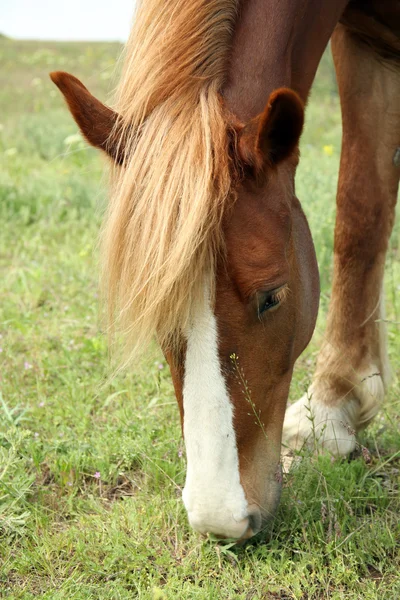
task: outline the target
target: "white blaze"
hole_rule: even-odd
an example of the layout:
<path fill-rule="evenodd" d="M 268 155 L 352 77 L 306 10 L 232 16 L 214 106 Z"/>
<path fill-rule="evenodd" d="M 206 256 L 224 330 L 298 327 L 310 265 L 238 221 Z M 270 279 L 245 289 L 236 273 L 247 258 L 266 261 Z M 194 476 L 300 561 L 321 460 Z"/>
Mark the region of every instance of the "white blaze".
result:
<path fill-rule="evenodd" d="M 187 471 L 185 487 L 183 491 L 183 500 L 192 526 L 202 533 L 213 533 L 230 537 L 241 537 L 247 529 L 248 523 L 247 503 L 243 488 L 240 482 L 238 453 L 233 422 L 233 411 L 219 363 L 216 320 L 208 302 L 203 311 L 193 317 L 192 325 L 187 335 L 187 345 L 183 394 L 184 418 L 184 431 L 187 459 Z"/>

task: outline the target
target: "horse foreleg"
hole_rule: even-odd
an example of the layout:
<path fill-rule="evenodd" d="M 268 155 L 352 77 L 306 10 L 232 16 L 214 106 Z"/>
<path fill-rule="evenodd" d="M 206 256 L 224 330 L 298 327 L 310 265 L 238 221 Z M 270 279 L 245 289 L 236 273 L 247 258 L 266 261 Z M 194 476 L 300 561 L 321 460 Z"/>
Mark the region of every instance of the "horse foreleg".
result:
<path fill-rule="evenodd" d="M 384 301 L 382 288 L 386 251 L 394 220 L 394 213 L 398 190 L 400 167 L 400 63 L 385 64 L 368 45 L 360 41 L 342 25 L 338 25 L 331 41 L 340 92 L 343 126 L 343 138 L 337 200 L 337 214 L 335 231 L 333 288 L 327 322 L 326 336 L 318 358 L 314 379 L 307 394 L 286 410 L 283 437 L 285 447 L 298 449 L 307 440 L 316 440 L 335 455 L 345 455 L 355 448 L 355 433 L 368 424 L 379 410 L 389 378 L 384 317 Z"/>

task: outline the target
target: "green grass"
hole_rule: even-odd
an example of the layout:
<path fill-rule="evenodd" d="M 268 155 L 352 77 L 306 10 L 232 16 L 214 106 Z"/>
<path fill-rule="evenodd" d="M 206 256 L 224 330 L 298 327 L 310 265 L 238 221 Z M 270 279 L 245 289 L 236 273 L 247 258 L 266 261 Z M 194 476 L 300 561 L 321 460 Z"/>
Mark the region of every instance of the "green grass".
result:
<path fill-rule="evenodd" d="M 169 372 L 156 347 L 134 369 L 108 382 L 109 364 L 97 293 L 97 235 L 106 196 L 101 158 L 76 137 L 76 128 L 47 73 L 60 68 L 77 74 L 102 100 L 108 96 L 119 46 L 108 44 L 37 43 L 0 39 L 0 205 L 1 225 L 0 248 L 0 597 L 20 599 L 213 599 L 218 598 L 259 599 L 394 599 L 400 596 L 399 400 L 400 334 L 399 328 L 400 230 L 397 222 L 388 256 L 386 281 L 389 345 L 394 382 L 382 412 L 360 441 L 371 453 L 371 461 L 366 463 L 361 452 L 350 461 L 332 461 L 326 456 L 306 456 L 298 470 L 286 477 L 281 504 L 270 536 L 243 547 L 222 546 L 203 540 L 189 529 L 180 497 L 185 474 L 179 419 Z M 296 188 L 310 220 L 320 264 L 322 283 L 321 313 L 313 342 L 299 360 L 292 385 L 291 400 L 298 398 L 309 384 L 323 332 L 330 287 L 335 198 L 341 132 L 339 110 L 331 62 L 328 54 L 323 61 L 309 109 Z"/>

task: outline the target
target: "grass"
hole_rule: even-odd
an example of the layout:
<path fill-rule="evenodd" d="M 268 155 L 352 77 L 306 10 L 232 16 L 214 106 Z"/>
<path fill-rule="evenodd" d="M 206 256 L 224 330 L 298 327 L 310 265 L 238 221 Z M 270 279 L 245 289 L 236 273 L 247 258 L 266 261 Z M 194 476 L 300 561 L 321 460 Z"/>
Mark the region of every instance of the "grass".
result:
<path fill-rule="evenodd" d="M 286 477 L 280 509 L 269 537 L 240 548 L 205 541 L 189 529 L 180 497 L 186 471 L 178 414 L 168 369 L 156 347 L 135 368 L 110 382 L 106 341 L 99 313 L 96 239 L 106 194 L 101 157 L 81 141 L 59 95 L 46 76 L 49 70 L 62 69 L 76 73 L 102 100 L 107 97 L 119 47 L 111 44 L 37 43 L 0 39 L 0 213 L 1 217 L 0 276 L 0 597 L 18 599 L 207 599 L 394 599 L 400 597 L 399 399 L 400 333 L 399 329 L 400 231 L 397 221 L 388 254 L 386 282 L 389 348 L 393 370 L 393 385 L 380 415 L 359 441 L 371 454 L 359 452 L 352 460 L 332 461 L 326 456 L 306 456 L 298 470 Z M 341 129 L 337 95 L 330 57 L 324 56 L 309 109 L 297 186 L 311 225 L 319 259 L 322 283 L 322 301 L 319 321 L 313 342 L 298 362 L 291 390 L 292 401 L 308 387 L 323 334 L 332 270 L 332 242 Z"/>

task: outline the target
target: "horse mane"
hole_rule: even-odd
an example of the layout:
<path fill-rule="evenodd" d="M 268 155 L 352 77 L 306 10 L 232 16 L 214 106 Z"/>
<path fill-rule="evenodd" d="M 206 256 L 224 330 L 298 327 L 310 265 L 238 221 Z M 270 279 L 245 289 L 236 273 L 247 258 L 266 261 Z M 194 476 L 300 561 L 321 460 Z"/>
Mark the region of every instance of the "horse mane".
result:
<path fill-rule="evenodd" d="M 124 56 L 121 82 L 117 91 L 116 107 L 124 127 L 125 159 L 123 167 L 115 167 L 112 179 L 112 193 L 103 229 L 103 269 L 111 323 L 124 333 L 130 358 L 143 350 L 155 334 L 164 349 L 171 349 L 190 324 L 191 307 L 204 301 L 204 279 L 215 272 L 215 263 L 222 246 L 221 220 L 230 195 L 231 181 L 228 148 L 228 128 L 219 94 L 225 80 L 228 59 L 237 12 L 238 0 L 141 0 Z"/>

